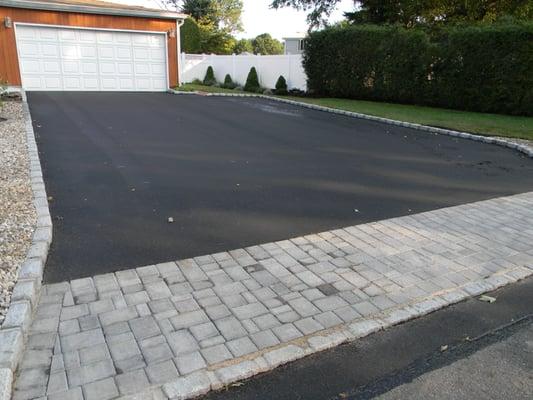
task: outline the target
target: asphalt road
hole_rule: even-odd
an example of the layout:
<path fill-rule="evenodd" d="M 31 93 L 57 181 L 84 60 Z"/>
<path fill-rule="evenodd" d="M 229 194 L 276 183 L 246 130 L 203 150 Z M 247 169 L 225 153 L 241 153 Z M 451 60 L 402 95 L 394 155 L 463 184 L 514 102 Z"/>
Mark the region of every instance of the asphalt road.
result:
<path fill-rule="evenodd" d="M 514 334 L 471 355 L 449 365 L 423 375 L 378 397 L 379 400 L 395 400 L 399 399 L 422 400 L 468 400 L 472 399 L 499 400 L 531 400 L 533 396 L 533 324 L 530 320 L 528 324 L 523 324 Z"/>
<path fill-rule="evenodd" d="M 492 304 L 471 299 L 347 344 L 305 358 L 244 382 L 237 386 L 207 395 L 203 400 L 261 400 L 265 399 L 288 400 L 359 400 L 377 398 L 381 400 L 409 400 L 413 399 L 454 400 L 482 399 L 486 400 L 533 399 L 533 277 L 491 293 L 497 300 Z M 442 346 L 449 346 L 442 352 Z"/>
<path fill-rule="evenodd" d="M 28 96 L 54 220 L 54 239 L 45 272 L 45 282 L 52 282 L 238 248 L 335 228 L 532 190 L 533 162 L 516 152 L 496 146 L 331 114 L 261 99 L 178 96 L 161 93 L 113 93 L 31 92 Z"/>

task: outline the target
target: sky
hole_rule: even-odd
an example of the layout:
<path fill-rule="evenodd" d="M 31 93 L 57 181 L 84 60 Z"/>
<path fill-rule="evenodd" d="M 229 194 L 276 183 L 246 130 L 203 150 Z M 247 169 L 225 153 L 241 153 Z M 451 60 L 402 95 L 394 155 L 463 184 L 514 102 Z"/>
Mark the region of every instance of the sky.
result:
<path fill-rule="evenodd" d="M 305 32 L 307 30 L 306 13 L 290 8 L 284 8 L 277 10 L 270 9 L 269 6 L 272 0 L 243 0 L 244 6 L 242 18 L 244 31 L 236 34 L 237 38 L 251 38 L 263 33 L 269 33 L 274 37 L 278 39 L 296 34 Z M 330 18 L 330 22 L 335 22 L 343 19 L 343 12 L 353 10 L 353 0 L 341 0 L 337 8 Z M 118 3 L 140 5 L 148 7 L 157 7 L 157 0 L 109 0 Z"/>

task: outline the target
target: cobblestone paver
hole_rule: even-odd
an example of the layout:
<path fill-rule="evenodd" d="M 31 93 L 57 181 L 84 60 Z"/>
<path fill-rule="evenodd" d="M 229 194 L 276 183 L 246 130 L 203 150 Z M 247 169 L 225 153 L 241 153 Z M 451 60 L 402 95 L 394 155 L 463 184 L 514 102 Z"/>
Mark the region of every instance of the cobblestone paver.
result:
<path fill-rule="evenodd" d="M 14 399 L 97 399 L 132 398 L 141 399 L 186 398 L 268 369 L 303 356 L 361 336 L 530 275 L 533 271 L 533 196 L 533 192 L 371 223 L 225 252 L 45 286 L 15 383 Z"/>

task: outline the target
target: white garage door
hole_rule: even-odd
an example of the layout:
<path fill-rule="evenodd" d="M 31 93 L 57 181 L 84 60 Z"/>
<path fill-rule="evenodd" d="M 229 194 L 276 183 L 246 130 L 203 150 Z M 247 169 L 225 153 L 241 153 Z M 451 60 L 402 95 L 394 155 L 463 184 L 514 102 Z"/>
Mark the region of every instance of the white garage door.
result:
<path fill-rule="evenodd" d="M 16 25 L 16 40 L 23 88 L 27 90 L 104 91 L 164 91 L 168 88 L 167 79 L 166 34 L 64 28 L 22 25 Z"/>

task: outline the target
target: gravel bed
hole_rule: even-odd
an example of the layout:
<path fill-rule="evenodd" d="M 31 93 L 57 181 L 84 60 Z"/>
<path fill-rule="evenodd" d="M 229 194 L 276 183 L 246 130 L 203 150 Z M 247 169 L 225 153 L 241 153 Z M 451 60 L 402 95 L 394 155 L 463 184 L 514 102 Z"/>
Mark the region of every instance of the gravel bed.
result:
<path fill-rule="evenodd" d="M 10 302 L 11 293 L 16 282 L 18 270 L 25 257 L 31 242 L 31 238 L 36 224 L 36 217 L 30 180 L 28 154 L 26 143 L 26 135 L 22 107 L 22 103 L 14 101 L 6 101 L 0 108 L 0 325 L 3 321 Z"/>

